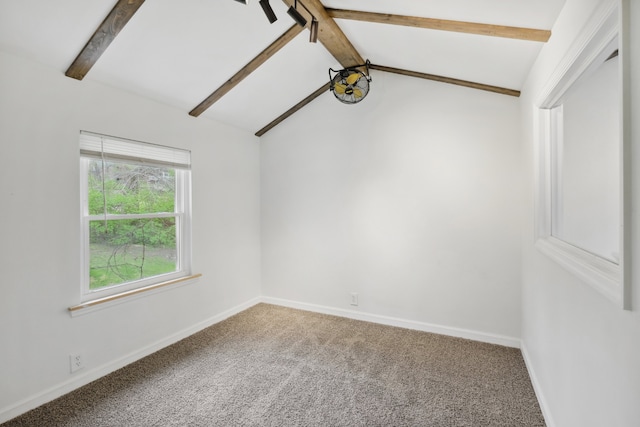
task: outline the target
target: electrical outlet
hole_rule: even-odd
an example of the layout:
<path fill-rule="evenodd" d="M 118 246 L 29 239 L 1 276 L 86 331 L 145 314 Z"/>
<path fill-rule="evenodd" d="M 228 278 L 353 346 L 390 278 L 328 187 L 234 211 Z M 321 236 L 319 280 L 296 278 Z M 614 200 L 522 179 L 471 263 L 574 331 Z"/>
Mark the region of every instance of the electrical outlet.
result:
<path fill-rule="evenodd" d="M 358 294 L 356 293 L 351 293 L 350 296 L 351 296 L 351 300 L 350 304 L 353 306 L 358 306 Z"/>
<path fill-rule="evenodd" d="M 82 354 L 80 353 L 74 353 L 69 355 L 70 363 L 70 372 L 73 373 L 82 368 L 84 368 L 84 358 Z"/>

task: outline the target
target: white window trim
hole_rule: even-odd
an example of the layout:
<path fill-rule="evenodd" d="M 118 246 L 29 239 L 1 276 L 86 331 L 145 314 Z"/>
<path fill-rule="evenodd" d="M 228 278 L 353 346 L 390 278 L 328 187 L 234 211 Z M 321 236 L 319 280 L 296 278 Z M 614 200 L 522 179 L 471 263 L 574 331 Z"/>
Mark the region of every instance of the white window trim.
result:
<path fill-rule="evenodd" d="M 201 275 L 191 275 L 191 175 L 189 169 L 176 167 L 176 213 L 153 215 L 106 215 L 106 220 L 112 220 L 130 218 L 143 218 L 163 216 L 176 218 L 176 225 L 179 229 L 178 251 L 179 255 L 177 271 L 105 288 L 94 290 L 89 290 L 89 272 L 90 250 L 88 229 L 90 220 L 105 219 L 105 215 L 88 215 L 88 165 L 92 155 L 85 153 L 80 156 L 81 226 L 81 291 L 80 304 L 70 307 L 69 310 L 72 315 L 82 312 L 91 311 L 86 309 L 104 303 L 108 306 L 113 305 L 115 300 L 120 304 L 122 296 L 129 299 L 133 296 L 149 295 L 151 291 L 157 292 L 160 288 L 164 289 L 167 285 L 183 284 Z M 137 141 L 132 141 L 115 137 L 103 136 L 112 140 L 141 144 Z M 101 137 L 103 135 L 81 132 L 90 138 Z M 149 165 L 157 164 L 163 166 L 162 162 L 147 161 Z"/>
<path fill-rule="evenodd" d="M 614 39 L 619 38 L 619 52 L 624 85 L 628 69 L 625 63 L 625 34 L 628 28 L 624 22 L 622 10 L 627 5 L 623 2 L 612 1 L 600 7 L 583 30 L 561 64 L 553 74 L 538 98 L 536 103 L 537 109 L 534 140 L 538 143 L 535 170 L 535 226 L 536 248 L 622 308 L 630 310 L 630 275 L 631 271 L 629 230 L 623 226 L 630 223 L 630 199 L 627 195 L 630 179 L 630 169 L 625 159 L 629 158 L 630 142 L 628 128 L 629 120 L 624 118 L 627 111 L 628 101 L 623 98 L 622 110 L 623 114 L 621 138 L 621 176 L 620 263 L 615 263 L 553 237 L 551 223 L 553 205 L 552 200 L 552 178 L 557 175 L 551 160 L 552 138 L 554 132 L 551 108 Z"/>

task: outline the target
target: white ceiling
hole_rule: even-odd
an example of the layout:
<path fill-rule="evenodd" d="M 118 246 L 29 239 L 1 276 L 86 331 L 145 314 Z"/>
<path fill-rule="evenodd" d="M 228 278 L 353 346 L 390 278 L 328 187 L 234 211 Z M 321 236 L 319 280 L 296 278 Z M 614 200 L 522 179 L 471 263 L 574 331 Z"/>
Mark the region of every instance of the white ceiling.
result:
<path fill-rule="evenodd" d="M 133 92 L 189 112 L 294 24 L 286 12 L 287 6 L 280 0 L 269 0 L 279 20 L 270 25 L 256 0 L 250 0 L 248 5 L 231 0 L 148 0 L 140 8 L 89 72 L 85 78 Z M 361 56 L 376 64 L 520 90 L 543 43 L 502 38 L 335 19 Z M 342 68 L 320 43 L 308 43 L 308 30 L 304 31 L 198 118 L 213 118 L 253 132 L 262 128 L 329 80 L 328 68 Z M 117 0 L 0 0 L 0 50 L 27 57 L 65 72 Z M 367 0 L 323 0 L 325 7 L 550 30 L 565 0 Z M 375 91 L 375 74 L 380 71 L 372 71 L 371 91 Z"/>

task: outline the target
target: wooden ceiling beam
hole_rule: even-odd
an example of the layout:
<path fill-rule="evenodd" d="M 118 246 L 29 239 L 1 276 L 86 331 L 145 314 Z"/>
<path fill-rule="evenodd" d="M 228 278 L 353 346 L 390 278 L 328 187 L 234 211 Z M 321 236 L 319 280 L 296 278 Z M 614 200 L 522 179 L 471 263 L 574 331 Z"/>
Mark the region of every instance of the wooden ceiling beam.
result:
<path fill-rule="evenodd" d="M 233 76 L 217 89 L 196 107 L 188 113 L 189 115 L 197 117 L 226 94 L 245 78 L 249 75 L 278 51 L 297 36 L 304 29 L 297 25 L 293 25 L 281 36 L 253 59 Z"/>
<path fill-rule="evenodd" d="M 369 64 L 370 69 L 429 80 L 487 91 L 504 95 L 518 97 L 520 96 L 520 91 L 496 86 L 447 77 L 424 73 L 396 68 L 373 64 Z M 322 94 L 329 91 L 330 86 L 330 82 L 327 82 L 311 94 L 254 134 L 260 137 L 308 104 Z"/>
<path fill-rule="evenodd" d="M 256 136 L 261 136 L 268 132 L 282 122 L 306 105 L 324 93 L 329 91 L 329 83 L 327 82 L 321 86 L 317 89 L 310 95 L 283 113 L 276 119 L 255 133 Z"/>
<path fill-rule="evenodd" d="M 81 81 L 119 33 L 123 29 L 130 19 L 144 2 L 144 0 L 119 0 L 91 37 L 69 68 L 66 71 L 64 75 Z"/>
<path fill-rule="evenodd" d="M 407 76 L 419 78 L 481 90 L 487 91 L 509 96 L 520 97 L 521 91 L 501 87 L 447 77 L 424 73 L 396 68 L 373 64 L 369 64 L 370 69 Z M 311 94 L 254 134 L 260 137 L 292 115 L 308 104 L 322 94 L 329 91 L 330 86 L 330 82 L 327 82 Z"/>
<path fill-rule="evenodd" d="M 312 18 L 315 18 L 318 23 L 318 39 L 335 59 L 345 68 L 363 64 L 365 61 L 348 39 L 331 16 L 329 16 L 321 2 L 318 0 L 305 0 L 303 1 L 297 1 L 297 10 L 308 20 L 307 27 L 309 26 Z M 260 137 L 277 125 L 295 113 L 319 96 L 329 90 L 330 83 L 328 81 L 311 94 L 254 134 Z M 288 6 L 293 6 L 295 0 L 282 0 Z"/>
<path fill-rule="evenodd" d="M 311 94 L 264 127 L 255 133 L 256 136 L 260 137 L 277 125 L 295 113 L 308 104 L 316 98 L 322 94 L 329 91 L 330 82 L 327 82 Z"/>
<path fill-rule="evenodd" d="M 461 86 L 487 91 L 510 96 L 519 97 L 521 91 L 501 87 L 452 78 L 430 74 L 396 68 L 373 64 L 369 64 L 370 69 L 414 77 Z"/>
<path fill-rule="evenodd" d="M 344 68 L 356 66 L 364 63 L 365 61 L 348 39 L 334 20 L 327 12 L 325 8 L 319 0 L 297 0 L 297 7 L 300 13 L 309 12 L 318 22 L 318 39 L 325 47 Z M 288 6 L 294 5 L 294 0 L 282 0 Z"/>
<path fill-rule="evenodd" d="M 318 39 L 344 68 L 364 64 L 365 61 L 353 46 L 333 19 L 327 13 L 320 0 L 304 0 L 304 2 L 298 1 L 298 10 L 308 21 L 307 28 L 310 24 L 312 15 L 318 22 Z M 221 98 L 246 77 L 301 32 L 304 28 L 296 24 L 290 28 L 287 32 L 261 53 L 209 96 L 189 113 L 194 117 L 198 116 Z M 321 94 L 323 90 L 328 90 L 328 83 L 293 107 L 256 133 L 259 137 L 294 113 Z M 287 6 L 294 6 L 294 0 L 282 0 Z"/>
<path fill-rule="evenodd" d="M 453 21 L 434 20 L 426 18 L 408 17 L 332 9 L 325 9 L 320 0 L 299 0 L 297 9 L 308 21 L 307 28 L 313 16 L 318 22 L 318 39 L 342 66 L 346 68 L 364 64 L 364 60 L 339 27 L 333 18 L 356 19 L 368 21 L 460 32 L 539 41 L 547 41 L 551 32 L 545 35 L 537 33 L 544 30 L 537 30 Z M 290 40 L 302 31 L 303 27 L 296 24 L 286 33 L 231 78 L 197 107 L 188 114 L 198 116 L 223 96 L 249 74 L 256 69 Z M 371 69 L 441 82 L 512 96 L 520 96 L 520 91 L 468 81 L 379 65 L 369 64 Z M 280 116 L 255 133 L 258 138 L 289 117 L 329 89 L 330 83 L 326 83 Z M 288 6 L 293 6 L 295 0 L 282 0 Z"/>
<path fill-rule="evenodd" d="M 333 18 L 407 26 L 421 28 L 465 33 L 540 42 L 547 42 L 551 35 L 551 31 L 545 30 L 476 23 L 409 16 L 396 15 L 359 11 L 327 8 L 326 13 Z"/>

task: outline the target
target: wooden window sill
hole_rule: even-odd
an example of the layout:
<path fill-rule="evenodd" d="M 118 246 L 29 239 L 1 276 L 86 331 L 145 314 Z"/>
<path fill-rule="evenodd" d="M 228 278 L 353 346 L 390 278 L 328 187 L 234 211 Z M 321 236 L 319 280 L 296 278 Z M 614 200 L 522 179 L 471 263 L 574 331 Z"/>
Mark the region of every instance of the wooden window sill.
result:
<path fill-rule="evenodd" d="M 155 291 L 172 286 L 185 284 L 202 276 L 202 274 L 195 274 L 183 277 L 163 282 L 154 284 L 112 295 L 87 301 L 70 307 L 68 309 L 72 317 L 91 311 L 90 309 L 95 309 L 107 306 L 130 299 L 136 296 L 141 296 L 150 292 Z"/>

